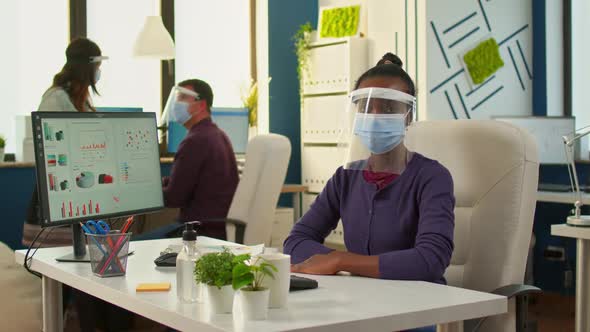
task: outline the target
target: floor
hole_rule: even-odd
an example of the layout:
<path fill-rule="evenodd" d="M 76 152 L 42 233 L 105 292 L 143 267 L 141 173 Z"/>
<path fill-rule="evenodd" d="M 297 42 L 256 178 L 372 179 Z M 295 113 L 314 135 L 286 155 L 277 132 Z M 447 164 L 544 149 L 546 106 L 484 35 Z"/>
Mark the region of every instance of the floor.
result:
<path fill-rule="evenodd" d="M 529 319 L 535 321 L 536 321 L 537 328 L 536 332 L 566 332 L 575 331 L 575 298 L 572 296 L 565 296 L 554 293 L 544 293 L 532 299 L 529 305 Z"/>

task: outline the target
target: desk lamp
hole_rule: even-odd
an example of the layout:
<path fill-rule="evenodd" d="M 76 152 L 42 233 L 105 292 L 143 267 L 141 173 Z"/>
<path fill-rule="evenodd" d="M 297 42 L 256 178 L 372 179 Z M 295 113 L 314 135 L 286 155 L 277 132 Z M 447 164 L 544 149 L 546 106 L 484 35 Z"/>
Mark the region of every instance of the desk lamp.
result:
<path fill-rule="evenodd" d="M 576 200 L 574 204 L 575 207 L 574 216 L 568 216 L 566 223 L 571 226 L 590 227 L 590 215 L 581 215 L 582 199 L 582 195 L 580 191 L 578 178 L 575 166 L 574 157 L 574 153 L 573 151 L 575 142 L 587 135 L 590 134 L 590 126 L 587 126 L 573 132 L 571 136 L 563 136 L 565 153 L 568 160 L 568 170 L 573 193 L 574 192 Z"/>

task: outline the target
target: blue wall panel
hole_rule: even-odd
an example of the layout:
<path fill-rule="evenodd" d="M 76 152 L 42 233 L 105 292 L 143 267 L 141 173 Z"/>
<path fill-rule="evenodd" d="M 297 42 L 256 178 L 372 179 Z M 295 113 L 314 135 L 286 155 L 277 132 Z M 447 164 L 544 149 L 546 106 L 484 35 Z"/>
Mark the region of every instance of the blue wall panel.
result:
<path fill-rule="evenodd" d="M 269 0 L 268 5 L 269 33 L 269 73 L 272 78 L 270 85 L 269 118 L 269 132 L 284 135 L 290 139 L 292 147 L 292 152 L 286 179 L 286 183 L 301 183 L 300 116 L 299 84 L 296 71 L 297 63 L 292 38 L 301 25 L 310 22 L 314 28 L 317 26 L 318 0 L 301 0 L 295 1 Z M 287 206 L 291 205 L 286 198 L 281 198 L 280 205 Z"/>

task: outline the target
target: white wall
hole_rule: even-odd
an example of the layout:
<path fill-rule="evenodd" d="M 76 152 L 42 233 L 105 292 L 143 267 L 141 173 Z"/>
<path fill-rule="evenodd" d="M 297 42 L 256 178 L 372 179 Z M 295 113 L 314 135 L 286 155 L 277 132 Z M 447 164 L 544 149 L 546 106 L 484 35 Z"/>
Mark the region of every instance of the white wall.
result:
<path fill-rule="evenodd" d="M 550 0 L 546 2 L 546 39 L 546 70 L 547 116 L 563 116 L 564 112 L 564 52 L 563 25 L 563 1 L 552 1 Z"/>
<path fill-rule="evenodd" d="M 451 109 L 455 109 L 456 118 L 488 119 L 493 116 L 514 115 L 532 115 L 532 1 L 516 1 L 508 0 L 484 1 L 452 0 L 452 5 L 447 1 L 428 2 L 427 17 L 428 58 L 427 62 L 428 78 L 426 84 L 420 86 L 423 93 L 428 93 L 428 119 L 450 119 L 455 117 Z M 500 54 L 505 65 L 497 71 L 494 78 L 475 92 L 469 93 L 477 87 L 470 85 L 466 70 L 435 91 L 433 89 L 463 68 L 461 56 L 481 41 L 491 37 L 495 38 L 499 44 L 516 32 L 515 36 L 500 45 Z M 476 13 L 473 17 L 445 34 L 446 30 L 472 13 Z M 436 27 L 442 48 L 438 44 L 432 26 Z M 472 35 L 457 43 L 461 38 L 478 28 Z M 444 60 L 443 50 L 448 59 L 449 67 Z M 461 96 L 465 105 L 461 101 Z"/>
<path fill-rule="evenodd" d="M 258 99 L 257 120 L 258 122 L 257 127 L 259 134 L 269 134 L 269 82 L 265 79 L 269 77 L 269 42 L 268 19 L 268 0 L 256 0 L 256 56 L 257 66 L 258 88 Z"/>
<path fill-rule="evenodd" d="M 576 126 L 579 128 L 590 125 L 590 104 L 589 93 L 590 81 L 587 79 L 590 72 L 590 43 L 589 39 L 590 23 L 588 16 L 590 12 L 590 2 L 586 0 L 572 0 L 572 91 L 572 112 L 576 119 Z"/>
<path fill-rule="evenodd" d="M 370 55 L 373 63 L 388 51 L 395 52 L 404 61 L 406 69 L 417 84 L 418 94 L 418 111 L 420 120 L 451 119 L 455 117 L 445 93 L 447 92 L 457 118 L 487 119 L 493 116 L 506 115 L 532 115 L 532 80 L 528 75 L 533 73 L 532 62 L 532 0 L 520 1 L 505 0 L 485 1 L 460 0 L 436 1 L 369 0 L 368 36 L 371 41 Z M 470 49 L 483 39 L 494 37 L 498 43 L 527 24 L 526 28 L 500 46 L 500 53 L 505 66 L 497 71 L 494 79 L 471 94 L 467 95 L 474 88 L 470 84 L 465 72 L 460 73 L 438 89 L 431 92 L 436 86 L 445 81 L 463 68 L 460 58 L 462 54 Z M 443 49 L 448 61 L 448 66 L 434 33 L 432 26 L 437 30 Z M 510 48 L 522 81 L 521 85 L 507 48 Z M 445 33 L 444 31 L 473 13 L 476 13 L 463 23 Z M 501 87 L 500 91 L 485 102 L 477 106 L 483 100 Z M 473 33 L 461 41 L 456 42 L 475 29 Z M 490 30 L 485 22 L 484 11 L 490 26 Z M 524 60 L 517 45 L 519 44 L 524 56 Z M 460 90 L 460 98 L 455 83 Z"/>

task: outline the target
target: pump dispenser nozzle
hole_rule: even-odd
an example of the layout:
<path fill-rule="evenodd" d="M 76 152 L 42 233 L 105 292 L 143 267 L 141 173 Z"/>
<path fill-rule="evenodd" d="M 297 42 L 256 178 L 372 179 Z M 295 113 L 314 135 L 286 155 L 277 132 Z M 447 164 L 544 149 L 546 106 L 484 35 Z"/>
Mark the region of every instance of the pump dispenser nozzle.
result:
<path fill-rule="evenodd" d="M 202 224 L 198 221 L 191 221 L 193 222 L 189 222 L 185 223 L 185 229 L 183 232 L 183 236 L 182 234 L 183 241 L 196 241 L 197 237 L 197 232 L 195 228 L 201 225 Z"/>

